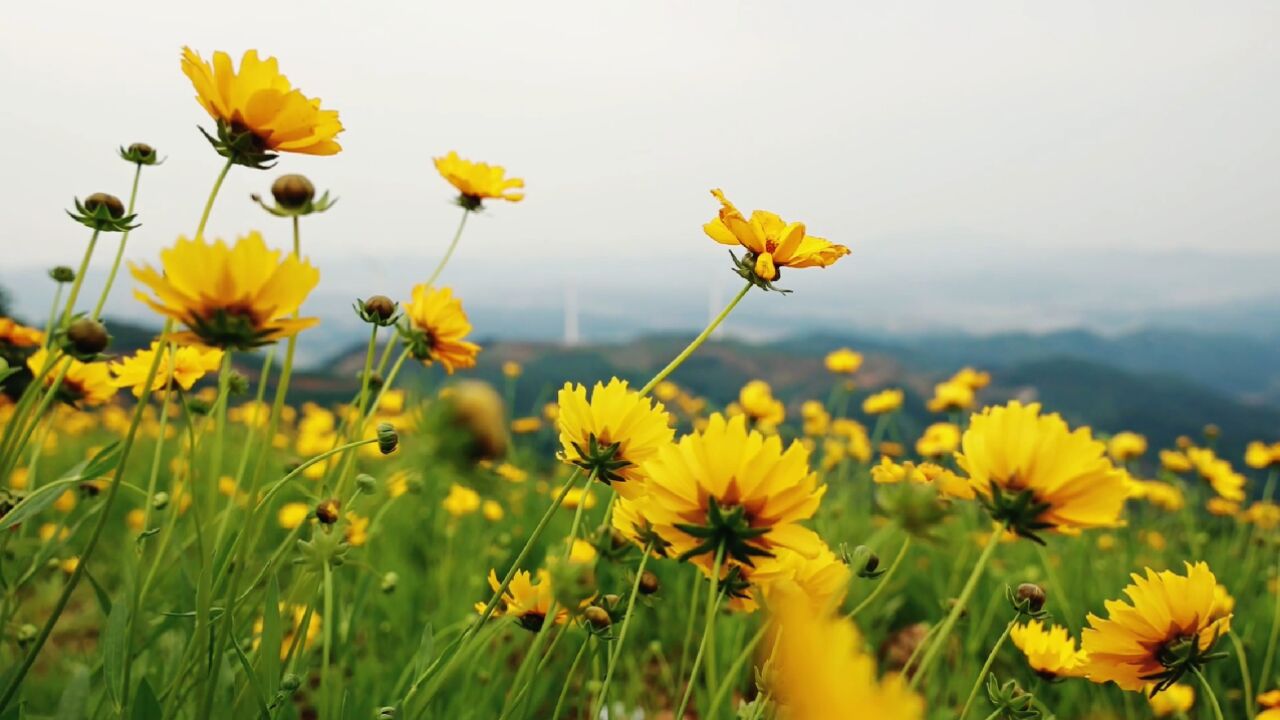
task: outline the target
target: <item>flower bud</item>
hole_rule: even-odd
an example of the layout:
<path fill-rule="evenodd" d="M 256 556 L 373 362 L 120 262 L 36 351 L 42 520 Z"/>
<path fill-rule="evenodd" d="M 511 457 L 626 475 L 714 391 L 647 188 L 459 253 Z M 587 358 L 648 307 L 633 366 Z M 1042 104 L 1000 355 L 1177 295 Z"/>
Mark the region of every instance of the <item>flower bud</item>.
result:
<path fill-rule="evenodd" d="M 397 714 L 396 708 L 391 706 L 385 706 L 378 709 L 377 714 L 377 720 L 393 720 L 396 718 Z"/>
<path fill-rule="evenodd" d="M 397 589 L 399 577 L 397 573 L 389 571 L 383 575 L 380 587 L 381 591 L 385 594 L 393 593 Z"/>
<path fill-rule="evenodd" d="M 25 623 L 18 628 L 16 639 L 20 647 L 24 647 L 34 640 L 38 634 L 38 628 L 33 624 L 29 623 Z"/>
<path fill-rule="evenodd" d="M 1022 604 L 1032 613 L 1039 613 L 1043 608 L 1047 598 L 1044 589 L 1036 584 L 1028 583 L 1021 583 L 1016 590 L 1016 597 L 1018 602 Z"/>
<path fill-rule="evenodd" d="M 362 315 L 370 322 L 378 321 L 380 325 L 393 319 L 398 309 L 397 303 L 384 295 L 375 295 L 360 303 L 364 311 Z"/>
<path fill-rule="evenodd" d="M 107 348 L 111 338 L 103 324 L 88 317 L 82 317 L 72 322 L 68 327 L 65 334 L 66 340 L 69 345 L 69 352 L 79 358 L 88 358 L 96 356 Z"/>
<path fill-rule="evenodd" d="M 328 525 L 332 525 L 336 523 L 340 516 L 339 510 L 340 504 L 337 499 L 329 499 L 319 502 L 315 509 L 315 513 L 318 520 L 323 524 Z"/>
<path fill-rule="evenodd" d="M 301 678 L 297 675 L 293 673 L 286 673 L 282 679 L 280 687 L 284 691 L 291 694 L 299 689 L 301 685 Z"/>
<path fill-rule="evenodd" d="M 583 618 L 596 630 L 603 630 L 608 628 L 612 624 L 612 620 L 609 614 L 605 609 L 594 605 L 586 608 L 583 612 Z"/>
<path fill-rule="evenodd" d="M 1207 439 L 1212 440 L 1219 437 L 1221 433 L 1220 427 L 1215 424 L 1211 423 L 1205 425 L 1203 429 L 1203 434 Z"/>
<path fill-rule="evenodd" d="M 277 203 L 282 207 L 293 210 L 301 209 L 315 197 L 315 186 L 305 177 L 298 174 L 285 174 L 275 180 L 271 187 L 271 192 Z"/>
<path fill-rule="evenodd" d="M 384 455 L 388 455 L 395 451 L 398 445 L 399 439 L 394 427 L 389 423 L 384 422 L 377 425 L 377 439 L 380 452 Z"/>
<path fill-rule="evenodd" d="M 114 219 L 118 219 L 123 217 L 125 213 L 125 208 L 120 199 L 110 194 L 98 192 L 90 195 L 83 202 L 84 207 L 90 212 L 94 212 L 100 207 L 105 207 L 109 214 Z"/>
<path fill-rule="evenodd" d="M 208 414 L 212 408 L 211 403 L 205 400 L 198 398 L 192 397 L 187 399 L 187 409 L 192 415 L 199 416 L 204 416 Z"/>
<path fill-rule="evenodd" d="M 660 588 L 660 583 L 658 577 L 652 571 L 646 570 L 641 575 L 639 579 L 638 589 L 641 594 L 646 595 L 651 595 L 657 593 Z"/>
<path fill-rule="evenodd" d="M 366 494 L 372 494 L 376 492 L 377 488 L 377 480 L 368 474 L 362 473 L 355 478 L 357 488 L 362 492 Z"/>
<path fill-rule="evenodd" d="M 62 283 L 69 283 L 75 281 L 75 273 L 73 269 L 67 266 L 54 266 L 49 271 L 49 275 L 55 282 Z"/>
<path fill-rule="evenodd" d="M 167 508 L 170 502 L 170 496 L 167 492 L 161 491 L 154 494 L 152 501 L 152 507 L 156 510 L 163 510 Z"/>
<path fill-rule="evenodd" d="M 158 163 L 158 158 L 156 150 L 148 144 L 137 142 L 131 144 L 126 148 L 122 148 L 118 151 L 122 159 L 140 165 L 154 165 Z"/>
<path fill-rule="evenodd" d="M 242 396 L 248 394 L 250 387 L 249 379 L 243 374 L 237 371 L 232 371 L 228 377 L 228 394 L 232 396 Z"/>
<path fill-rule="evenodd" d="M 858 577 L 869 579 L 877 578 L 885 572 L 879 570 L 880 562 L 878 555 L 869 547 L 865 545 L 859 545 L 854 548 L 847 558 L 848 563 Z"/>

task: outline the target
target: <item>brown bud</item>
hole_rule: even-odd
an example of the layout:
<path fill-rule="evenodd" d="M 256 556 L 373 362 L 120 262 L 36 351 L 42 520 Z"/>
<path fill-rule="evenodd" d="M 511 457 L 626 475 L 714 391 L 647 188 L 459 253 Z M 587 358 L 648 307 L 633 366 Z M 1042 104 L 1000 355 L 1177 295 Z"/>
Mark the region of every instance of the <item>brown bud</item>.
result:
<path fill-rule="evenodd" d="M 315 511 L 317 519 L 322 523 L 326 525 L 333 525 L 339 520 L 339 501 L 335 499 L 327 499 L 319 503 L 316 507 Z"/>
<path fill-rule="evenodd" d="M 594 605 L 586 608 L 583 612 L 583 617 L 591 626 L 597 630 L 603 630 L 607 628 L 611 625 L 612 621 L 608 612 L 602 608 Z"/>
<path fill-rule="evenodd" d="M 395 314 L 397 307 L 396 303 L 384 295 L 375 295 L 364 301 L 364 307 L 368 314 L 375 317 L 380 320 L 385 321 L 389 319 Z"/>
<path fill-rule="evenodd" d="M 1221 431 L 1218 425 L 1212 423 L 1204 425 L 1203 432 L 1206 438 L 1211 439 L 1215 439 L 1221 435 Z"/>
<path fill-rule="evenodd" d="M 124 206 L 120 199 L 112 195 L 100 192 L 91 194 L 84 200 L 83 204 L 84 208 L 90 212 L 94 212 L 99 207 L 105 207 L 112 218 L 117 219 L 123 217 L 125 210 Z"/>
<path fill-rule="evenodd" d="M 71 323 L 66 332 L 66 337 L 75 353 L 83 357 L 96 355 L 106 349 L 110 341 L 110 336 L 102 323 L 87 317 L 82 317 Z"/>
<path fill-rule="evenodd" d="M 1033 612 L 1038 612 L 1042 610 L 1047 599 L 1045 591 L 1042 587 L 1032 583 L 1024 583 L 1019 585 L 1016 591 L 1016 595 L 1019 601 L 1027 603 L 1027 608 Z"/>
<path fill-rule="evenodd" d="M 640 575 L 638 588 L 640 593 L 644 595 L 651 595 L 657 592 L 660 588 L 660 583 L 658 577 L 651 571 L 646 570 Z"/>
<path fill-rule="evenodd" d="M 285 174 L 276 179 L 271 188 L 272 195 L 280 206 L 289 209 L 298 209 L 303 207 L 314 198 L 315 189 L 312 183 L 304 176 L 297 174 Z"/>
<path fill-rule="evenodd" d="M 148 144 L 144 143 L 132 143 L 127 150 L 130 154 L 135 154 L 139 156 L 150 156 L 155 154 L 154 148 Z"/>

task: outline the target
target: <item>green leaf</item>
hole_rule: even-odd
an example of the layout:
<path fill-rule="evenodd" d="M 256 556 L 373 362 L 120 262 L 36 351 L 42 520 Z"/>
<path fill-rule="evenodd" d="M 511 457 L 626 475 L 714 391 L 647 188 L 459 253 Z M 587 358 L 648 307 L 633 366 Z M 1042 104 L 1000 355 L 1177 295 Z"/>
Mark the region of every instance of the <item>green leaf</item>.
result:
<path fill-rule="evenodd" d="M 265 720 L 271 720 L 271 715 L 260 685 L 249 660 L 243 651 L 238 641 L 232 636 L 231 643 L 236 655 L 249 681 L 250 688 L 258 706 L 260 713 Z"/>
<path fill-rule="evenodd" d="M 120 708 L 122 700 L 123 676 L 126 659 L 126 637 L 128 630 L 128 617 L 129 611 L 127 603 L 115 603 L 110 609 L 101 639 L 103 672 L 108 692 L 116 709 Z"/>
<path fill-rule="evenodd" d="M 11 705 L 7 710 L 0 714 L 0 720 L 21 720 L 23 711 L 25 705 L 21 700 Z"/>
<path fill-rule="evenodd" d="M 101 476 L 114 468 L 118 459 L 117 451 L 119 446 L 118 442 L 105 447 L 89 460 L 77 464 L 61 477 L 34 490 L 0 519 L 0 532 L 33 517 L 54 503 L 64 491 L 74 486 Z"/>
<path fill-rule="evenodd" d="M 417 677 L 421 675 L 429 665 L 434 655 L 434 638 L 433 627 L 431 623 L 427 623 L 424 627 L 423 632 L 418 649 L 413 658 L 413 676 Z"/>
<path fill-rule="evenodd" d="M 58 703 L 54 720 L 81 720 L 88 716 L 87 707 L 90 690 L 90 673 L 88 668 L 82 665 L 75 665 L 66 681 L 63 691 Z"/>
<path fill-rule="evenodd" d="M 131 720 L 162 720 L 163 710 L 149 682 L 144 678 L 139 685 L 132 702 Z"/>
<path fill-rule="evenodd" d="M 91 574 L 86 566 L 83 572 L 84 577 L 88 579 L 95 593 L 98 602 L 104 616 L 109 619 L 113 610 L 113 604 L 104 587 Z"/>
<path fill-rule="evenodd" d="M 283 632 L 279 601 L 279 588 L 276 575 L 272 573 L 269 579 L 266 592 L 261 641 L 259 645 L 259 663 L 262 687 L 272 689 L 276 688 L 281 678 L 280 655 L 279 651 L 283 642 Z"/>

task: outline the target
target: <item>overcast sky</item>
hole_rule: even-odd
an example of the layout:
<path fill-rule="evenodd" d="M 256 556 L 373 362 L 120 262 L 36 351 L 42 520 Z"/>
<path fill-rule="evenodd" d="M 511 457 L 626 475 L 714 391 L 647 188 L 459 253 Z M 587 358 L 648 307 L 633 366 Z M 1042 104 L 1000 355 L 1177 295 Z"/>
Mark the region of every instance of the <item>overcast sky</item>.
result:
<path fill-rule="evenodd" d="M 305 249 L 322 268 L 324 296 L 345 305 L 353 295 L 407 295 L 408 284 L 427 275 L 457 222 L 448 187 L 435 174 L 430 158 L 456 148 L 463 156 L 500 163 L 529 183 L 525 203 L 497 206 L 469 227 L 451 280 L 477 310 L 519 303 L 558 304 L 572 282 L 587 307 L 606 308 L 616 287 L 624 314 L 645 296 L 704 315 L 708 297 L 732 292 L 725 253 L 699 230 L 717 208 L 707 189 L 721 186 L 741 208 L 769 208 L 853 249 L 853 255 L 830 270 L 787 273 L 788 307 L 883 327 L 952 324 L 988 329 L 1086 323 L 1114 302 L 1149 309 L 1244 301 L 1275 292 L 1280 212 L 1280 42 L 1280 4 L 1272 2 L 917 3 L 737 1 L 340 2 L 149 2 L 11 3 L 0 16 L 0 176 L 5 254 L 0 279 L 20 289 L 19 308 L 42 313 L 47 297 L 33 298 L 22 276 L 28 269 L 78 261 L 87 233 L 62 214 L 73 198 L 101 189 L 127 196 L 130 168 L 112 155 L 116 146 L 138 140 L 154 144 L 169 161 L 145 171 L 130 258 L 151 259 L 180 233 L 190 233 L 220 161 L 195 128 L 212 125 L 179 67 L 180 46 L 275 55 L 293 83 L 342 113 L 344 153 L 332 158 L 285 157 L 276 171 L 233 170 L 210 224 L 210 234 L 227 237 L 255 227 L 283 246 L 287 227 L 247 202 L 281 171 L 303 172 L 342 198 L 332 213 L 304 221 Z M 139 311 L 125 291 L 111 307 Z"/>

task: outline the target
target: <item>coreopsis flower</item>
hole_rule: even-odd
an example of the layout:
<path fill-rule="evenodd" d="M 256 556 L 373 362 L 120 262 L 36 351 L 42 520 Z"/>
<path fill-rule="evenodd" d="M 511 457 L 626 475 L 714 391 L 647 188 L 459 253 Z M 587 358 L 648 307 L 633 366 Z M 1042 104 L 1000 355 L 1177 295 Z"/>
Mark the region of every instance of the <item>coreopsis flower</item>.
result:
<path fill-rule="evenodd" d="M 345 541 L 353 547 L 362 547 L 368 542 L 368 530 L 371 522 L 370 518 L 359 515 L 355 513 L 347 513 L 346 516 L 347 523 L 343 531 Z"/>
<path fill-rule="evenodd" d="M 587 510 L 594 508 L 597 502 L 595 494 L 590 491 L 575 487 L 568 490 L 562 502 L 562 507 L 567 510 L 575 510 L 580 506 Z"/>
<path fill-rule="evenodd" d="M 762 380 L 751 380 L 740 391 L 738 401 L 738 409 L 755 423 L 763 431 L 770 432 L 785 419 L 785 405 L 773 396 L 771 388 L 768 383 Z"/>
<path fill-rule="evenodd" d="M 903 482 L 909 482 L 917 484 L 932 484 L 943 497 L 958 499 L 974 499 L 976 495 L 974 489 L 966 479 L 960 477 L 950 470 L 933 463 L 922 463 L 918 465 L 909 461 L 898 464 L 888 457 L 882 457 L 879 464 L 871 468 L 871 477 L 876 484 L 895 484 Z"/>
<path fill-rule="evenodd" d="M 1260 470 L 1276 467 L 1280 467 L 1280 442 L 1269 444 L 1259 441 L 1252 441 L 1247 446 L 1245 456 L 1245 462 L 1249 467 Z M 3 319 L 0 319 L 0 338 L 3 338 Z"/>
<path fill-rule="evenodd" d="M 436 168 L 443 178 L 459 191 L 458 205 L 470 210 L 480 209 L 485 199 L 498 199 L 510 202 L 518 202 L 524 199 L 524 193 L 515 191 L 524 188 L 524 180 L 519 178 L 507 178 L 505 169 L 500 166 L 476 163 L 463 159 L 455 152 L 451 151 L 448 155 L 434 159 Z"/>
<path fill-rule="evenodd" d="M 1159 457 L 1162 468 L 1170 473 L 1180 474 L 1188 472 L 1193 469 L 1192 465 L 1188 457 L 1183 452 L 1176 450 L 1160 450 Z"/>
<path fill-rule="evenodd" d="M 1015 400 L 1005 406 L 989 407 L 974 415 L 962 438 L 957 460 L 997 521 L 1003 522 L 1020 535 L 1037 540 L 1039 531 L 1072 532 L 1088 528 L 1111 527 L 1118 525 L 1127 495 L 1125 473 L 1115 468 L 1106 456 L 1104 444 L 1094 439 L 1088 427 L 1071 430 L 1058 414 L 1041 415 L 1039 404 L 1024 405 Z"/>
<path fill-rule="evenodd" d="M 452 516 L 459 517 L 473 513 L 480 509 L 482 502 L 479 495 L 476 491 L 453 482 L 446 497 L 442 502 L 442 507 Z"/>
<path fill-rule="evenodd" d="M 25 326 L 8 317 L 0 316 L 0 347 L 21 348 L 40 347 L 44 342 L 45 337 L 43 332 L 37 329 Z"/>
<path fill-rule="evenodd" d="M 503 507 L 497 501 L 491 500 L 485 500 L 482 505 L 481 510 L 481 514 L 487 521 L 496 522 L 501 521 L 505 514 Z"/>
<path fill-rule="evenodd" d="M 1163 510 L 1170 512 L 1179 512 L 1185 505 L 1185 497 L 1180 487 L 1174 484 L 1158 481 L 1133 480 L 1128 486 L 1129 497 L 1135 499 L 1142 499 Z"/>
<path fill-rule="evenodd" d="M 976 370 L 975 368 L 966 366 L 954 374 L 949 382 L 965 385 L 975 391 L 983 389 L 990 383 L 991 377 L 989 372 Z"/>
<path fill-rule="evenodd" d="M 158 351 L 162 354 L 151 386 L 152 392 L 168 387 L 176 386 L 189 391 L 197 381 L 208 373 L 217 371 L 221 363 L 223 354 L 221 350 L 191 345 L 182 345 L 174 347 L 171 352 L 168 344 L 161 350 L 158 342 L 153 341 L 148 349 L 138 351 L 133 355 L 110 364 L 110 369 L 114 377 L 113 382 L 117 388 L 131 388 L 136 398 L 142 395 L 148 374 Z"/>
<path fill-rule="evenodd" d="M 862 354 L 847 348 L 840 348 L 826 355 L 824 363 L 829 372 L 839 375 L 851 375 L 857 372 L 863 362 Z"/>
<path fill-rule="evenodd" d="M 902 389 L 886 389 L 870 395 L 864 399 L 862 406 L 863 412 L 869 415 L 880 415 L 896 411 L 903 405 L 904 395 Z"/>
<path fill-rule="evenodd" d="M 904 678 L 894 674 L 878 677 L 874 658 L 864 650 L 864 643 L 852 622 L 813 611 L 811 600 L 801 592 L 780 593 L 771 602 L 770 626 L 772 639 L 764 641 L 775 650 L 768 665 L 772 672 L 766 679 L 779 706 L 779 717 L 788 720 L 815 720 L 819 718 L 875 718 L 879 720 L 924 720 L 925 702 L 910 690 Z"/>
<path fill-rule="evenodd" d="M 113 383 L 106 363 L 100 362 L 85 363 L 70 357 L 65 356 L 55 360 L 53 365 L 43 378 L 44 387 L 48 388 L 52 386 L 62 372 L 62 363 L 69 363 L 57 391 L 57 399 L 71 405 L 97 406 L 107 403 L 115 396 L 117 389 Z M 27 359 L 27 367 L 33 374 L 38 375 L 49 360 L 49 351 L 41 347 Z"/>
<path fill-rule="evenodd" d="M 929 411 L 935 413 L 956 412 L 972 408 L 975 402 L 975 392 L 971 385 L 953 380 L 949 380 L 935 385 L 934 394 L 926 406 Z"/>
<path fill-rule="evenodd" d="M 1025 656 L 1030 667 L 1043 678 L 1051 680 L 1061 678 L 1079 676 L 1087 657 L 1085 653 L 1077 648 L 1076 641 L 1070 637 L 1067 628 L 1051 624 L 1047 625 L 1036 619 L 1032 619 L 1025 624 L 1017 624 L 1011 629 L 1010 638 L 1014 644 Z"/>
<path fill-rule="evenodd" d="M 1255 720 L 1280 720 L 1280 690 L 1272 690 L 1260 694 L 1257 698 L 1257 703 L 1264 710 L 1256 716 Z"/>
<path fill-rule="evenodd" d="M 633 496 L 640 490 L 646 474 L 642 465 L 655 456 L 660 448 L 670 443 L 674 435 L 670 417 L 663 405 L 630 389 L 626 381 L 613 377 L 608 384 L 598 383 L 592 388 L 589 399 L 585 386 L 566 383 L 559 392 L 557 402 L 560 409 L 557 424 L 563 460 L 595 475 L 597 480 L 615 487 L 622 496 Z"/>
<path fill-rule="evenodd" d="M 806 436 L 819 437 L 826 435 L 829 429 L 831 417 L 822 402 L 815 400 L 810 400 L 803 403 L 801 407 L 801 416 L 803 420 L 803 432 Z"/>
<path fill-rule="evenodd" d="M 507 481 L 513 483 L 522 483 L 526 481 L 528 477 L 528 472 L 508 462 L 503 462 L 494 467 L 494 471 L 498 476 Z"/>
<path fill-rule="evenodd" d="M 1147 451 L 1147 441 L 1145 437 L 1136 433 L 1126 431 L 1114 434 L 1108 441 L 1108 452 L 1114 461 L 1124 463 L 1142 456 Z"/>
<path fill-rule="evenodd" d="M 1192 466 L 1219 496 L 1231 501 L 1238 502 L 1245 500 L 1244 486 L 1247 479 L 1232 468 L 1230 462 L 1217 456 L 1213 450 L 1206 448 L 1190 447 L 1184 452 Z"/>
<path fill-rule="evenodd" d="M 743 259 L 739 261 L 735 258 L 739 274 L 766 289 L 771 289 L 771 283 L 780 277 L 780 268 L 828 267 L 850 252 L 847 247 L 816 237 L 807 235 L 805 225 L 798 222 L 786 223 L 776 214 L 760 210 L 753 211 L 749 220 L 727 199 L 720 189 L 710 191 L 721 203 L 718 217 L 704 225 L 704 230 L 709 237 L 721 244 L 742 247 L 747 251 Z"/>
<path fill-rule="evenodd" d="M 300 502 L 289 502 L 281 506 L 277 512 L 277 521 L 281 528 L 288 530 L 294 529 L 300 526 L 311 514 L 311 507 L 308 503 Z"/>
<path fill-rule="evenodd" d="M 1089 679 L 1097 683 L 1114 682 L 1123 689 L 1141 693 L 1154 680 L 1156 691 L 1163 691 L 1177 682 L 1187 673 L 1203 664 L 1219 636 L 1230 630 L 1231 615 L 1214 575 L 1206 563 L 1186 564 L 1186 575 L 1179 575 L 1171 571 L 1156 572 L 1147 567 L 1144 576 L 1132 574 L 1133 583 L 1124 589 L 1131 602 L 1111 599 L 1104 604 L 1109 618 L 1104 619 L 1091 613 L 1087 619 L 1090 626 L 1082 632 L 1082 647 L 1089 657 L 1085 672 Z"/>
<path fill-rule="evenodd" d="M 705 571 L 711 568 L 716 552 L 722 552 L 725 562 L 752 566 L 757 558 L 772 556 L 778 546 L 813 555 L 819 539 L 799 523 L 813 516 L 825 491 L 808 465 L 808 451 L 797 441 L 784 450 L 780 438 L 748 430 L 743 416 L 727 420 L 720 414 L 711 415 L 706 429 L 685 436 L 677 443 L 664 444 L 643 467 L 648 477 L 642 511 L 665 541 L 671 543 L 673 553 L 683 559 L 693 558 Z"/>
<path fill-rule="evenodd" d="M 636 499 L 619 496 L 614 503 L 610 520 L 613 528 L 629 541 L 642 548 L 649 546 L 655 554 L 666 558 L 668 545 L 656 531 L 650 521 L 643 512 L 643 498 Z"/>
<path fill-rule="evenodd" d="M 511 616 L 522 628 L 535 632 L 541 629 L 551 608 L 554 598 L 549 573 L 541 568 L 536 574 L 537 583 L 528 571 L 520 570 L 515 573 L 493 616 Z M 561 606 L 556 609 L 554 620 L 555 624 L 564 624 L 569 616 L 568 610 Z M 491 568 L 488 578 L 489 585 L 495 593 L 502 586 L 495 571 Z M 478 613 L 483 613 L 486 603 L 478 602 L 475 607 Z"/>
<path fill-rule="evenodd" d="M 519 362 L 511 361 L 507 361 L 502 364 L 501 370 L 504 377 L 515 380 L 520 377 L 523 371 L 523 369 Z"/>
<path fill-rule="evenodd" d="M 334 139 L 344 129 L 336 111 L 322 109 L 319 98 L 307 98 L 280 73 L 275 58 L 260 59 L 256 50 L 245 51 L 237 72 L 226 52 L 214 52 L 212 65 L 189 48 L 183 47 L 182 69 L 194 85 L 198 101 L 217 123 L 217 137 L 205 134 L 219 153 L 239 163 L 264 168 L 275 152 L 289 152 L 313 155 L 334 155 L 342 149 Z"/>
<path fill-rule="evenodd" d="M 289 605 L 279 603 L 279 612 L 283 620 L 287 623 L 282 639 L 280 654 L 281 661 L 285 659 L 294 643 L 295 635 L 301 630 L 302 624 L 307 616 L 307 607 L 303 605 Z M 299 646 L 301 650 L 309 649 L 318 638 L 323 627 L 322 614 L 313 610 L 310 616 L 310 621 L 305 630 Z M 262 617 L 254 620 L 252 648 L 257 649 L 260 644 L 265 623 Z"/>
<path fill-rule="evenodd" d="M 1184 717 L 1194 705 L 1196 696 L 1194 686 L 1183 684 L 1174 684 L 1163 691 L 1149 695 L 1148 702 L 1153 713 L 1156 718 L 1174 716 Z"/>
<path fill-rule="evenodd" d="M 535 416 L 527 416 L 513 419 L 510 424 L 511 432 L 518 435 L 530 434 L 535 433 L 542 429 L 543 425 L 543 420 Z"/>
<path fill-rule="evenodd" d="M 1208 499 L 1205 504 L 1207 511 L 1212 515 L 1223 517 L 1234 517 L 1239 514 L 1241 507 L 1240 503 L 1227 500 L 1219 496 L 1215 496 Z"/>
<path fill-rule="evenodd" d="M 868 435 L 865 426 L 854 420 L 846 418 L 836 418 L 832 423 L 831 431 L 834 436 L 846 440 L 845 451 L 849 457 L 861 463 L 865 463 L 870 460 L 872 452 Z"/>
<path fill-rule="evenodd" d="M 1255 525 L 1259 530 L 1268 531 L 1280 526 L 1280 506 L 1273 502 L 1263 501 L 1257 501 L 1250 505 L 1241 515 L 1241 519 L 1245 522 Z"/>
<path fill-rule="evenodd" d="M 437 288 L 424 284 L 419 284 L 412 289 L 412 298 L 405 306 L 405 317 L 400 326 L 401 333 L 415 358 L 427 363 L 439 362 L 449 375 L 459 368 L 470 368 L 475 366 L 480 346 L 465 339 L 472 327 L 462 307 L 460 299 L 454 297 L 450 288 Z"/>
<path fill-rule="evenodd" d="M 319 272 L 308 262 L 290 253 L 282 260 L 280 251 L 269 249 L 260 234 L 255 231 L 238 239 L 232 248 L 220 239 L 210 243 L 200 238 L 191 240 L 181 236 L 173 247 L 161 251 L 161 269 L 130 264 L 132 275 L 154 293 L 154 298 L 138 289 L 134 296 L 160 314 L 185 324 L 190 332 L 174 334 L 173 339 L 178 342 L 224 348 L 249 349 L 295 334 L 316 324 L 318 319 L 293 317 L 307 296 L 319 281 Z"/>
<path fill-rule="evenodd" d="M 798 591 L 809 600 L 813 613 L 822 615 L 834 612 L 844 600 L 852 574 L 851 568 L 823 543 L 818 543 L 811 554 L 805 554 L 786 548 L 778 548 L 772 557 L 762 558 L 754 569 L 747 574 L 748 581 L 759 590 L 767 605 L 781 593 Z M 747 598 L 740 602 L 739 610 L 755 610 L 754 598 Z"/>
<path fill-rule="evenodd" d="M 961 434 L 959 426 L 948 422 L 940 422 L 929 425 L 916 443 L 916 451 L 920 456 L 928 458 L 936 458 L 953 453 L 959 445 Z"/>

